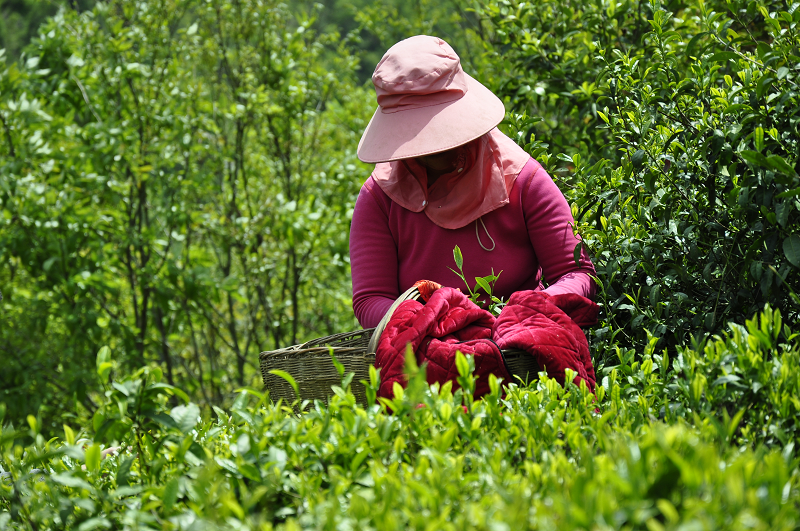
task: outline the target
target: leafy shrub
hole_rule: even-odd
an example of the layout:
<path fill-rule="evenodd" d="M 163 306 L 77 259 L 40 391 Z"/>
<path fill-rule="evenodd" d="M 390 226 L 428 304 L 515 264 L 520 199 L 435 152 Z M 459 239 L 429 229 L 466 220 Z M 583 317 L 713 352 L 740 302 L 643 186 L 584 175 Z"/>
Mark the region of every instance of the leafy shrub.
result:
<path fill-rule="evenodd" d="M 763 444 L 792 449 L 800 433 L 800 374 L 791 368 L 800 363 L 800 336 L 783 323 L 779 312 L 768 308 L 759 316 L 747 321 L 746 325 L 730 324 L 730 330 L 693 348 L 680 346 L 672 362 L 666 349 L 659 355 L 655 350 L 658 339 L 651 336 L 649 344 L 638 362 L 634 350 L 616 350 L 620 365 L 604 367 L 603 385 L 609 389 L 622 378 L 631 383 L 625 392 L 632 393 L 627 399 L 636 399 L 647 413 L 671 423 L 681 419 L 697 424 L 709 423 L 724 431 L 719 435 L 737 445 Z M 717 422 L 724 418 L 727 431 Z M 784 336 L 789 343 L 781 342 Z"/>
<path fill-rule="evenodd" d="M 354 328 L 347 274 L 348 211 L 360 183 L 353 154 L 366 110 L 364 92 L 353 86 L 354 60 L 333 33 L 315 34 L 309 18 L 277 2 L 206 2 L 178 1 L 98 3 L 92 11 L 79 14 L 67 9 L 47 23 L 18 64 L 0 62 L 0 275 L 4 298 L 0 306 L 0 351 L 7 369 L 0 374 L 2 397 L 12 415 L 21 414 L 33 398 L 42 406 L 46 430 L 57 429 L 63 413 L 93 414 L 90 353 L 107 343 L 130 371 L 157 359 L 169 383 L 182 385 L 199 402 L 221 404 L 234 386 L 256 381 L 254 361 L 259 352 L 297 342 L 302 337 L 328 334 Z"/>
<path fill-rule="evenodd" d="M 463 362 L 459 388 L 425 384 L 423 371 L 411 366 L 409 387 L 397 390 L 395 398 L 367 408 L 356 406 L 352 393 L 339 387 L 328 405 L 317 402 L 303 415 L 255 390 L 242 390 L 229 412 L 216 408 L 216 419 L 199 419 L 199 410 L 191 404 L 170 407 L 170 397 L 183 394 L 159 381 L 160 371 L 146 369 L 108 385 L 108 397 L 93 425 L 76 434 L 66 425 L 63 439 L 44 440 L 35 417 L 28 417 L 29 429 L 2 428 L 0 522 L 11 529 L 132 527 L 181 529 L 196 526 L 280 528 L 443 529 L 601 528 L 676 529 L 683 527 L 794 529 L 800 507 L 800 473 L 793 444 L 781 445 L 797 435 L 798 346 L 776 345 L 779 314 L 768 312 L 699 349 L 685 349 L 670 372 L 668 359 L 649 351 L 641 363 L 623 353 L 619 367 L 609 368 L 596 397 L 570 383 L 565 389 L 544 375 L 532 389 L 509 386 L 505 395 L 495 380 L 487 398 L 473 403 L 470 392 L 476 385 Z M 750 399 L 750 412 L 728 418 L 726 408 Z M 101 459 L 102 447 L 122 446 L 120 454 Z M 110 368 L 101 352 L 97 370 L 105 380 Z M 739 370 L 735 361 L 751 360 Z"/>
<path fill-rule="evenodd" d="M 601 264 L 613 310 L 628 310 L 634 331 L 640 325 L 661 336 L 670 335 L 683 342 L 693 330 L 716 331 L 720 322 L 750 314 L 767 301 L 785 310 L 792 322 L 797 312 L 790 286 L 796 285 L 800 268 L 800 237 L 796 233 L 800 221 L 795 196 L 800 183 L 795 167 L 800 153 L 798 141 L 797 87 L 788 57 L 799 42 L 794 30 L 800 15 L 772 13 L 771 42 L 753 42 L 730 29 L 730 19 L 714 11 L 700 10 L 700 33 L 693 35 L 670 29 L 671 13 L 656 11 L 648 38 L 653 51 L 639 58 L 605 49 L 610 94 L 601 100 L 607 107 L 599 113 L 625 156 L 622 166 L 603 175 L 594 184 L 606 191 L 599 195 L 595 187 L 585 201 L 598 201 L 593 235 L 600 241 Z M 686 68 L 677 66 L 681 58 L 696 55 Z"/>
<path fill-rule="evenodd" d="M 594 254 L 606 310 L 605 322 L 594 337 L 600 350 L 616 342 L 645 345 L 647 329 L 670 345 L 686 344 L 694 334 L 718 333 L 729 319 L 741 321 L 768 302 L 783 311 L 790 321 L 795 321 L 800 301 L 792 291 L 800 275 L 799 147 L 797 74 L 800 10 L 777 3 L 760 7 L 754 2 L 668 2 L 671 12 L 654 3 L 626 2 L 616 6 L 588 3 L 517 4 L 510 2 L 483 2 L 482 8 L 494 30 L 494 47 L 514 75 L 502 89 L 517 113 L 542 118 L 535 126 L 529 120 L 510 124 L 524 145 L 534 129 L 553 148 L 540 156 L 555 171 L 565 170 L 570 176 L 559 181 L 573 205 L 579 231 Z"/>
<path fill-rule="evenodd" d="M 641 38 L 650 29 L 645 19 L 650 7 L 644 2 L 632 1 L 607 3 L 599 2 L 545 0 L 535 2 L 497 1 L 478 1 L 475 9 L 487 30 L 486 41 L 491 59 L 485 61 L 492 74 L 486 76 L 494 92 L 505 100 L 513 113 L 523 113 L 536 118 L 521 133 L 526 139 L 534 132 L 546 141 L 551 149 L 537 157 L 547 169 L 557 170 L 557 156 L 577 152 L 587 160 L 595 161 L 604 157 L 614 160 L 615 156 L 608 132 L 598 128 L 597 100 L 605 88 L 602 75 L 603 65 L 595 59 L 599 49 L 638 50 Z"/>

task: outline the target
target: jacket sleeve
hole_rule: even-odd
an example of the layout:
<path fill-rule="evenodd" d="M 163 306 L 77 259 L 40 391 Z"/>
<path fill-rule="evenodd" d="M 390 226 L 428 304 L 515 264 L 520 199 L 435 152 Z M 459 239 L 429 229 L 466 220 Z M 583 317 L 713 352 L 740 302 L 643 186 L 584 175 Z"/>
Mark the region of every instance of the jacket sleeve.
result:
<path fill-rule="evenodd" d="M 366 328 L 375 327 L 400 294 L 398 282 L 398 259 L 397 246 L 389 228 L 388 215 L 388 204 L 381 205 L 377 197 L 382 195 L 371 177 L 362 187 L 355 205 L 350 232 L 350 258 L 353 292 L 353 307 L 355 315 L 361 325 Z"/>
<path fill-rule="evenodd" d="M 574 258 L 574 249 L 580 241 L 573 231 L 574 221 L 569 205 L 561 192 L 546 171 L 539 164 L 523 193 L 523 207 L 529 236 L 541 268 L 544 280 L 548 286 L 544 291 L 551 295 L 574 293 L 593 300 L 596 292 L 596 283 L 592 277 L 597 275 L 595 269 L 583 247 L 577 264 Z"/>

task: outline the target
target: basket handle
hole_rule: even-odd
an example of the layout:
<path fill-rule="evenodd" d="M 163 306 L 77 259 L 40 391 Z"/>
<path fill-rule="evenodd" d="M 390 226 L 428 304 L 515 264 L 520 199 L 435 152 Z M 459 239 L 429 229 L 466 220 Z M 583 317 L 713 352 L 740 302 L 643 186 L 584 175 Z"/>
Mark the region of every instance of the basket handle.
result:
<path fill-rule="evenodd" d="M 368 345 L 367 354 L 375 354 L 381 336 L 385 328 L 397 307 L 403 302 L 407 300 L 419 300 L 420 294 L 417 288 L 412 286 L 397 298 L 387 311 L 373 332 Z"/>

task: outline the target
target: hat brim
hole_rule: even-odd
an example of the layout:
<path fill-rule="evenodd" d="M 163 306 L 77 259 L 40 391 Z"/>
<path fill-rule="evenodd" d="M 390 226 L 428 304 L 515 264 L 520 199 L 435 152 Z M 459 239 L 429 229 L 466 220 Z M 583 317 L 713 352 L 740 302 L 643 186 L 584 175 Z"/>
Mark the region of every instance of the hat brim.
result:
<path fill-rule="evenodd" d="M 464 96 L 452 102 L 383 114 L 379 106 L 363 133 L 357 152 L 358 158 L 365 163 L 378 163 L 422 156 L 448 150 L 467 143 L 490 131 L 504 119 L 505 111 L 502 101 L 475 79 L 466 74 L 468 89 Z"/>

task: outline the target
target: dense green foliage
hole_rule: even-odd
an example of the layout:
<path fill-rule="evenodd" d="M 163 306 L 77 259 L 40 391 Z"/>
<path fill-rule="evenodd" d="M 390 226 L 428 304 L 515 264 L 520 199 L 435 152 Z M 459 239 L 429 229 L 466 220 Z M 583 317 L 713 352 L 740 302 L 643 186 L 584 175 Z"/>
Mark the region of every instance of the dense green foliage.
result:
<path fill-rule="evenodd" d="M 31 37 L 36 35 L 40 26 L 45 22 L 47 18 L 55 15 L 62 8 L 67 8 L 79 11 L 83 11 L 94 6 L 96 0 L 3 0 L 0 4 L 0 48 L 5 49 L 8 55 L 16 59 L 20 54 L 25 45 L 30 41 Z"/>
<path fill-rule="evenodd" d="M 599 334 L 622 332 L 629 344 L 643 341 L 646 328 L 670 345 L 685 343 L 694 335 L 718 331 L 725 320 L 746 318 L 768 302 L 783 308 L 791 321 L 797 318 L 798 299 L 790 291 L 799 281 L 800 243 L 798 209 L 800 138 L 797 81 L 800 10 L 759 6 L 754 2 L 731 2 L 726 4 L 670 2 L 670 12 L 656 5 L 583 3 L 521 4 L 514 10 L 501 1 L 484 9 L 492 22 L 505 70 L 522 73 L 508 79 L 498 76 L 498 88 L 516 107 L 542 120 L 535 129 L 556 151 L 541 157 L 554 170 L 566 161 L 565 194 L 574 201 L 579 230 L 594 255 L 604 293 L 608 321 Z"/>
<path fill-rule="evenodd" d="M 8 65 L 0 75 L 3 139 L 0 149 L 0 193 L 3 217 L 0 245 L 5 302 L 0 342 L 7 370 L 0 377 L 10 410 L 60 408 L 73 398 L 90 415 L 95 407 L 85 385 L 92 352 L 107 344 L 130 369 L 158 359 L 170 384 L 178 381 L 206 403 L 219 403 L 235 384 L 254 383 L 256 353 L 296 342 L 300 338 L 354 328 L 347 279 L 348 210 L 364 170 L 352 165 L 366 98 L 350 83 L 354 61 L 336 44 L 336 35 L 316 35 L 307 20 L 295 20 L 282 6 L 257 2 L 205 6 L 191 2 L 131 3 L 99 6 L 81 17 L 67 10 L 44 27 L 24 63 Z"/>
<path fill-rule="evenodd" d="M 170 408 L 166 397 L 184 394 L 161 382 L 161 371 L 147 369 L 104 386 L 107 398 L 90 428 L 76 431 L 67 424 L 60 438 L 45 440 L 34 416 L 25 429 L 4 428 L 1 437 L 4 480 L 0 487 L 0 524 L 13 528 L 96 528 L 181 529 L 212 525 L 219 528 L 407 529 L 688 529 L 796 529 L 800 512 L 800 475 L 794 445 L 800 426 L 800 349 L 776 342 L 779 336 L 796 337 L 782 326 L 778 313 L 768 312 L 699 349 L 682 348 L 672 368 L 666 356 L 648 349 L 639 362 L 628 356 L 606 375 L 595 399 L 584 386 L 563 388 L 545 376 L 531 390 L 510 386 L 504 397 L 495 379 L 491 395 L 473 403 L 469 359 L 460 359 L 460 388 L 427 386 L 422 370 L 410 365 L 408 389 L 365 409 L 356 405 L 352 392 L 339 387 L 328 406 L 318 402 L 302 415 L 254 390 L 242 391 L 229 411 L 216 408 L 210 419 L 191 403 Z M 101 351 L 97 372 L 105 383 L 112 368 Z M 102 459 L 102 449 L 111 443 L 123 446 L 117 455 Z M 28 441 L 25 450 L 14 441 Z"/>
<path fill-rule="evenodd" d="M 800 477 L 795 442 L 800 432 L 800 350 L 797 333 L 800 275 L 800 33 L 800 4 L 774 0 L 684 1 L 352 0 L 282 4 L 274 0 L 122 0 L 62 9 L 20 53 L 24 29 L 0 28 L 7 51 L 0 58 L 0 528 L 345 528 L 463 528 L 794 529 L 800 524 Z M 453 44 L 468 70 L 505 100 L 509 112 L 502 127 L 549 170 L 572 205 L 579 231 L 597 266 L 602 323 L 589 334 L 600 383 L 597 395 L 544 378 L 528 389 L 511 386 L 473 404 L 468 369 L 455 387 L 426 387 L 414 366 L 410 386 L 393 400 L 365 408 L 354 405 L 347 376 L 329 404 L 309 404 L 304 414 L 261 393 L 256 365 L 258 352 L 357 327 L 350 306 L 347 236 L 350 210 L 369 168 L 356 161 L 355 147 L 374 106 L 368 75 L 383 49 L 417 32 L 440 35 Z M 19 2 L 8 12 L 27 21 L 38 21 L 33 3 Z M 102 450 L 113 446 L 121 451 L 102 459 Z"/>

